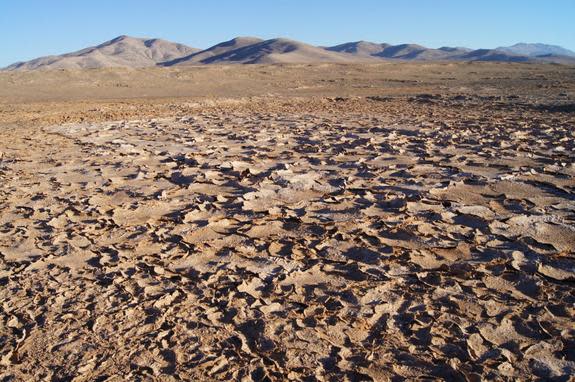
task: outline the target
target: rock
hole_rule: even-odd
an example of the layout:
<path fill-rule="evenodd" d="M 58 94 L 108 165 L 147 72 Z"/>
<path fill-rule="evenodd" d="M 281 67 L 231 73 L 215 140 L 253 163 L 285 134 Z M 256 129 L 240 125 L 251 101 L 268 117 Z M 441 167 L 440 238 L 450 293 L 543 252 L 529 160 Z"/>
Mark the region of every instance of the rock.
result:
<path fill-rule="evenodd" d="M 537 268 L 537 271 L 543 275 L 559 281 L 575 281 L 575 268 L 571 265 L 557 262 L 553 264 L 548 264 L 540 263 Z"/>

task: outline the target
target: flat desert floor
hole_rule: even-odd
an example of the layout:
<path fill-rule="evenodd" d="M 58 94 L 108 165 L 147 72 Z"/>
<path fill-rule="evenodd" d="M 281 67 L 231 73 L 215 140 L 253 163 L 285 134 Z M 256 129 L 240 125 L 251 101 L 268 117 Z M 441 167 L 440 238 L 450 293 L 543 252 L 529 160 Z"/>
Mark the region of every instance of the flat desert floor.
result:
<path fill-rule="evenodd" d="M 543 380 L 572 381 L 575 370 L 575 67 L 555 65 L 475 63 L 389 63 L 373 65 L 214 66 L 179 69 L 108 70 L 0 73 L 0 381 L 214 381 L 227 380 L 258 381 Z"/>

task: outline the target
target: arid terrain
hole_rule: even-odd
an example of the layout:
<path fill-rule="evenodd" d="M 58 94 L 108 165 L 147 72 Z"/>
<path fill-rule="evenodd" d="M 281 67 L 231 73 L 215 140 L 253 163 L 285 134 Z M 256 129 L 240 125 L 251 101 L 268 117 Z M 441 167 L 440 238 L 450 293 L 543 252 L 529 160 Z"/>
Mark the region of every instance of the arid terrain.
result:
<path fill-rule="evenodd" d="M 535 380 L 574 381 L 575 369 L 575 66 L 553 64 L 384 62 L 372 64 L 248 65 L 0 72 L 0 381 L 268 381 Z"/>

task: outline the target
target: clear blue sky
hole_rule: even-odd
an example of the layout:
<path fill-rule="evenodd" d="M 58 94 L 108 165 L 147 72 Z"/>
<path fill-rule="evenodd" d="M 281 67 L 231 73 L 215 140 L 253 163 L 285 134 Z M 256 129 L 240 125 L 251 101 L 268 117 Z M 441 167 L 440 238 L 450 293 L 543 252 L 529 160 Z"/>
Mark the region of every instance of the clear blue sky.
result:
<path fill-rule="evenodd" d="M 122 34 L 145 37 L 157 37 L 184 43 L 194 47 L 204 48 L 239 35 L 247 35 L 269 38 L 282 36 L 318 45 L 333 45 L 348 41 L 365 40 L 395 44 L 413 42 L 431 47 L 450 46 L 464 46 L 472 48 L 494 47 L 521 42 L 539 42 L 560 45 L 575 51 L 575 0 L 290 0 L 18 0 L 0 0 L 0 66 L 49 54 L 60 54 L 103 42 Z"/>

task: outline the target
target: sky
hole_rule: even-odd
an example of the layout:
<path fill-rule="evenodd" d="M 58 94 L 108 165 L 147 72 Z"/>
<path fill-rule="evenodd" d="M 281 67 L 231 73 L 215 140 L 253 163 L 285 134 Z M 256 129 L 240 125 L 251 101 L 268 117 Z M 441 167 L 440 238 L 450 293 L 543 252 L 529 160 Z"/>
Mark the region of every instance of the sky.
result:
<path fill-rule="evenodd" d="M 416 43 L 434 48 L 445 46 L 463 46 L 471 48 L 492 48 L 511 45 L 518 42 L 537 42 L 559 45 L 575 51 L 575 0 L 319 0 L 64 0 L 0 0 L 0 67 L 45 55 L 60 54 L 99 44 L 120 35 L 161 38 L 186 44 L 198 48 L 206 48 L 237 36 L 255 36 L 263 38 L 285 37 L 317 45 L 334 45 L 345 42 L 362 40 L 395 44 L 404 43 Z"/>

